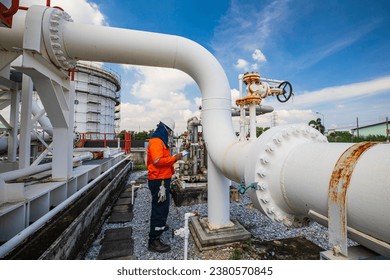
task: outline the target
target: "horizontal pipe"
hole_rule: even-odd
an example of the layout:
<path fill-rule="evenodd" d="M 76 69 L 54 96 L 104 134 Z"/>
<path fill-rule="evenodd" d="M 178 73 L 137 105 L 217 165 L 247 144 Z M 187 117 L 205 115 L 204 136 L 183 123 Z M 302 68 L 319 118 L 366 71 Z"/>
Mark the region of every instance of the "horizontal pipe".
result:
<path fill-rule="evenodd" d="M 11 171 L 2 173 L 0 173 L 0 179 L 3 179 L 5 182 L 15 180 L 21 177 L 31 176 L 31 175 L 42 172 L 46 171 L 52 168 L 52 163 L 46 163 L 44 164 L 38 165 L 33 167 L 29 167 L 21 169 Z M 73 158 L 73 162 L 81 161 L 85 160 L 89 160 L 93 158 L 93 156 L 91 153 L 87 153 L 87 154 Z"/>
<path fill-rule="evenodd" d="M 351 227 L 390 244 L 390 221 L 389 217 L 390 209 L 390 190 L 389 186 L 390 178 L 389 166 L 390 162 L 390 146 L 385 144 L 378 144 L 365 151 L 357 161 L 350 178 L 349 184 L 346 191 L 347 226 Z M 314 143 L 295 148 L 286 160 L 284 178 L 285 208 L 292 210 L 297 214 L 308 215 L 312 211 L 328 217 L 328 199 L 329 187 L 335 165 L 340 156 L 352 145 L 348 143 L 332 144 Z"/>
<path fill-rule="evenodd" d="M 18 13 L 13 16 L 12 27 L 13 28 L 0 28 L 0 50 L 7 51 L 11 51 L 18 52 L 23 46 L 23 36 L 24 32 L 25 24 L 24 25 L 25 18 L 24 16 Z"/>

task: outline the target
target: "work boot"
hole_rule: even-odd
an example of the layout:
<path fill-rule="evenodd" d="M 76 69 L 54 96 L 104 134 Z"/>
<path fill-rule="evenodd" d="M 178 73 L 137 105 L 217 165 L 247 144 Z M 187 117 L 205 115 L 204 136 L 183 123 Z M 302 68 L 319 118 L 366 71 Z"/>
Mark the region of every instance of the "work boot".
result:
<path fill-rule="evenodd" d="M 165 244 L 160 241 L 160 239 L 156 239 L 149 241 L 149 243 L 148 250 L 153 252 L 164 253 L 168 252 L 172 249 L 171 248 L 170 246 Z"/>

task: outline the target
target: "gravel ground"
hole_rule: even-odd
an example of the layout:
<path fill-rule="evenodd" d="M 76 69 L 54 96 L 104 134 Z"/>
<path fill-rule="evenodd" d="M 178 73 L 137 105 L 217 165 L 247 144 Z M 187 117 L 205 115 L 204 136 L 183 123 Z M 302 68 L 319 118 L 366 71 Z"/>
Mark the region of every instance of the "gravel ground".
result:
<path fill-rule="evenodd" d="M 164 243 L 169 243 L 172 249 L 167 253 L 155 253 L 147 251 L 150 212 L 151 208 L 151 194 L 145 183 L 145 187 L 138 189 L 133 209 L 134 217 L 131 222 L 120 224 L 104 224 L 101 232 L 88 252 L 85 259 L 96 259 L 101 246 L 100 243 L 104 235 L 105 229 L 131 226 L 133 230 L 134 248 L 134 255 L 140 260 L 180 260 L 184 259 L 184 239 L 179 236 L 173 236 L 171 230 L 164 232 L 161 239 Z M 289 229 L 273 222 L 254 208 L 252 202 L 246 194 L 240 196 L 240 201 L 231 203 L 230 216 L 238 221 L 252 234 L 253 238 L 262 241 L 276 240 L 300 236 L 304 237 L 325 250 L 330 249 L 328 243 L 328 232 L 326 228 L 314 222 L 310 226 L 296 229 L 296 228 Z M 184 215 L 188 212 L 198 212 L 200 216 L 207 216 L 207 204 L 200 204 L 189 206 L 175 207 L 171 197 L 171 205 L 167 223 L 171 229 L 176 230 L 184 227 Z M 196 247 L 192 237 L 189 237 L 188 259 L 197 260 L 205 259 L 205 254 L 200 252 Z M 146 174 L 146 172 L 134 172 L 129 177 L 128 182 L 136 179 Z M 218 251 L 223 253 L 223 248 Z M 210 252 L 206 253 L 210 257 Z M 354 243 L 350 241 L 350 245 Z"/>

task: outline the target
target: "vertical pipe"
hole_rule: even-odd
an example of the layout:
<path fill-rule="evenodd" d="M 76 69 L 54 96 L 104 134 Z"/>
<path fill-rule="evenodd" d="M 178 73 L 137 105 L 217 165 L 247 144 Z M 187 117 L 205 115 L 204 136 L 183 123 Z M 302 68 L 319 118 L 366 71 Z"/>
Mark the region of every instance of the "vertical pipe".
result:
<path fill-rule="evenodd" d="M 193 162 L 193 175 L 196 176 L 198 172 L 198 153 L 199 149 L 198 140 L 198 128 L 197 123 L 194 122 L 193 131 L 194 137 L 194 141 L 195 147 L 194 145 Z"/>
<path fill-rule="evenodd" d="M 240 110 L 240 121 L 239 119 L 240 130 L 239 139 L 241 140 L 245 139 L 245 111 L 244 106 L 239 106 Z M 242 90 L 242 82 L 243 76 L 241 73 L 238 77 L 239 81 L 239 98 L 241 99 L 243 95 Z"/>
<path fill-rule="evenodd" d="M 228 180 L 224 176 L 221 171 L 217 168 L 208 155 L 208 221 L 211 226 L 217 228 L 226 226 L 230 224 L 230 203 L 229 194 L 230 190 L 228 186 Z"/>
<path fill-rule="evenodd" d="M 11 101 L 10 120 L 10 124 L 12 127 L 8 140 L 8 160 L 11 161 L 16 161 L 16 157 L 18 144 L 17 133 L 18 135 L 19 119 L 19 114 L 20 94 L 20 90 L 16 90 L 11 92 Z"/>
<path fill-rule="evenodd" d="M 21 115 L 20 134 L 19 157 L 19 169 L 26 168 L 30 165 L 30 155 L 31 135 L 32 125 L 31 121 L 32 107 L 32 98 L 33 84 L 31 78 L 23 73 L 22 86 L 22 96 Z"/>
<path fill-rule="evenodd" d="M 256 138 L 256 104 L 251 104 L 249 105 L 250 121 L 250 138 L 251 140 L 255 140 Z"/>

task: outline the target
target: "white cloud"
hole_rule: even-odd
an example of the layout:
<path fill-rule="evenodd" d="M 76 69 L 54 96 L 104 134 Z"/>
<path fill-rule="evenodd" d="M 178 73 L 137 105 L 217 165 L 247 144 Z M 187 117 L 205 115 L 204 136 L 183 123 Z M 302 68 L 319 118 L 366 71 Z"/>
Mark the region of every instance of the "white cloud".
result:
<path fill-rule="evenodd" d="M 69 0 L 65 1 L 61 0 L 51 0 L 51 6 L 57 6 L 63 8 L 65 12 L 67 12 L 75 22 L 87 24 L 100 25 L 107 25 L 106 19 L 103 14 L 100 10 L 98 5 L 92 1 L 82 0 Z M 21 6 L 26 6 L 28 7 L 32 5 L 45 5 L 47 1 L 41 0 L 21 0 L 20 3 Z"/>
<path fill-rule="evenodd" d="M 175 69 L 167 68 L 150 67 L 138 66 L 132 66 L 131 69 L 135 70 L 135 74 L 139 77 L 139 80 L 133 85 L 131 93 L 133 95 L 143 99 L 151 99 L 155 98 L 160 99 L 166 99 L 171 94 L 177 92 L 182 92 L 186 86 L 194 83 L 193 79 L 187 74 L 181 71 Z"/>
<path fill-rule="evenodd" d="M 255 63 L 251 64 L 250 66 L 251 70 L 258 70 L 259 66 L 259 63 L 262 63 L 267 61 L 264 55 L 259 49 L 255 49 L 251 56 Z M 239 58 L 234 65 L 235 68 L 239 70 L 248 71 L 249 71 L 249 62 L 246 60 L 242 58 Z"/>
<path fill-rule="evenodd" d="M 137 81 L 131 86 L 130 93 L 132 97 L 131 104 L 127 103 L 122 104 L 121 111 L 121 129 L 130 130 L 147 130 L 155 129 L 159 120 L 164 117 L 172 117 L 176 123 L 176 127 L 175 132 L 180 133 L 186 130 L 186 125 L 187 119 L 193 116 L 199 116 L 198 108 L 202 100 L 197 97 L 190 101 L 185 92 L 187 86 L 194 84 L 194 80 L 188 75 L 183 72 L 174 69 L 150 67 L 132 66 L 122 66 L 129 74 L 137 76 Z"/>
<path fill-rule="evenodd" d="M 293 110 L 278 110 L 274 111 L 274 113 L 275 119 L 278 125 L 284 124 L 291 123 L 289 124 L 298 123 L 307 123 L 314 118 L 315 118 L 314 114 L 312 110 L 301 110 L 295 109 Z"/>
<path fill-rule="evenodd" d="M 265 56 L 260 49 L 255 49 L 255 50 L 252 55 L 253 60 L 257 61 L 258 62 L 266 62 L 267 60 Z"/>
<path fill-rule="evenodd" d="M 295 20 L 289 17 L 290 13 L 289 1 L 273 1 L 266 5 L 261 5 L 253 6 L 253 3 L 244 3 L 241 1 L 232 0 L 228 12 L 220 21 L 219 25 L 215 31 L 212 46 L 220 60 L 231 65 L 234 60 L 244 52 L 246 53 L 251 52 L 255 49 L 263 47 L 267 42 L 275 40 L 276 36 L 270 37 L 277 33 L 281 27 L 285 26 L 285 20 L 290 23 Z"/>
<path fill-rule="evenodd" d="M 232 107 L 237 107 L 236 102 L 236 101 L 239 97 L 240 93 L 239 94 L 239 90 L 235 89 L 231 89 L 231 95 Z"/>
<path fill-rule="evenodd" d="M 202 104 L 202 99 L 199 97 L 195 97 L 194 99 L 195 105 L 199 108 Z"/>
<path fill-rule="evenodd" d="M 262 127 L 268 127 L 281 125 L 301 123 L 308 123 L 311 119 L 316 119 L 316 115 L 313 111 L 309 109 L 305 110 L 300 110 L 296 109 L 290 110 L 282 109 L 284 110 L 276 110 L 271 113 L 268 113 L 257 117 L 257 126 Z"/>
<path fill-rule="evenodd" d="M 379 78 L 373 80 L 362 82 L 339 86 L 331 87 L 305 93 L 300 95 L 296 95 L 294 101 L 294 105 L 312 105 L 321 103 L 325 103 L 334 102 L 339 100 L 352 99 L 359 97 L 373 96 L 374 95 L 380 94 L 386 91 L 390 91 L 390 76 L 387 76 Z"/>
<path fill-rule="evenodd" d="M 248 67 L 248 63 L 249 65 L 248 61 L 247 61 L 244 59 L 240 59 L 242 58 L 238 59 L 235 65 L 233 66 L 238 69 L 242 69 L 247 71 Z"/>

